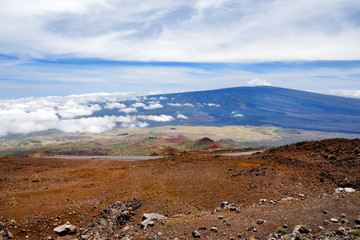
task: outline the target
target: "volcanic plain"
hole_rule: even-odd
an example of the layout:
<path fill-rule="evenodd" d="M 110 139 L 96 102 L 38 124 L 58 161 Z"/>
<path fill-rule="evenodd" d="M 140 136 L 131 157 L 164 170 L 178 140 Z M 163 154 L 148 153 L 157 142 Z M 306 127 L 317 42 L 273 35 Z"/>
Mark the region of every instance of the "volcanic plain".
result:
<path fill-rule="evenodd" d="M 41 153 L 20 157 L 8 157 L 0 158 L 0 211 L 4 239 L 11 238 L 5 233 L 10 232 L 14 239 L 85 239 L 84 230 L 110 205 L 116 202 L 137 199 L 142 206 L 132 211 L 132 216 L 120 225 L 118 235 L 108 239 L 248 239 L 253 238 L 260 239 L 281 238 L 293 233 L 292 237 L 307 238 L 356 238 L 356 229 L 360 219 L 360 139 L 330 139 L 319 141 L 307 141 L 269 149 L 263 152 L 247 156 L 224 156 L 214 150 L 175 152 L 162 159 L 139 161 L 100 159 L 58 159 L 44 158 Z M 68 222 L 77 227 L 77 231 L 72 235 L 60 236 L 54 232 L 54 228 Z M 140 224 L 144 213 L 155 213 L 163 215 L 166 219 L 155 221 L 144 229 Z M 297 232 L 293 230 L 298 224 L 310 231 Z"/>

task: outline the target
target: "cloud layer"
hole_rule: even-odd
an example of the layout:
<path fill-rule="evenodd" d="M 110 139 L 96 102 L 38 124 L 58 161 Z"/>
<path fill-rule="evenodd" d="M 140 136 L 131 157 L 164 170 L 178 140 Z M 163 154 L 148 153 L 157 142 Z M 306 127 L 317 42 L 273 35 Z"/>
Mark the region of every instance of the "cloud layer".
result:
<path fill-rule="evenodd" d="M 162 107 L 162 105 L 152 101 L 147 105 L 141 101 L 148 99 L 144 96 L 140 96 L 136 94 L 126 93 L 98 93 L 96 94 L 74 95 L 63 97 L 29 98 L 25 98 L 10 100 L 0 100 L 0 137 L 10 134 L 26 134 L 39 131 L 44 131 L 54 129 L 72 133 L 80 132 L 101 133 L 112 129 L 118 125 L 125 128 L 144 127 L 149 126 L 149 122 L 166 122 L 174 120 L 174 117 L 167 115 L 128 115 L 131 113 L 136 113 L 138 108 L 142 108 L 146 110 L 154 109 Z M 126 115 L 113 115 L 95 116 L 93 114 L 103 109 L 117 109 L 126 113 Z M 120 101 L 130 101 L 136 102 L 130 107 L 128 107 Z"/>
<path fill-rule="evenodd" d="M 315 2 L 310 0 L 297 1 L 221 0 L 169 1 L 153 0 L 138 2 L 120 0 L 84 0 L 72 1 L 36 0 L 31 2 L 24 0 L 0 0 L 0 21 L 4 23 L 0 28 L 0 40 L 3 46 L 2 54 L 38 57 L 62 55 L 122 60 L 155 61 L 227 62 L 257 60 L 311 60 L 358 59 L 360 52 L 357 41 L 360 37 L 358 13 L 360 8 L 357 0 L 338 1 L 334 0 L 319 0 Z"/>

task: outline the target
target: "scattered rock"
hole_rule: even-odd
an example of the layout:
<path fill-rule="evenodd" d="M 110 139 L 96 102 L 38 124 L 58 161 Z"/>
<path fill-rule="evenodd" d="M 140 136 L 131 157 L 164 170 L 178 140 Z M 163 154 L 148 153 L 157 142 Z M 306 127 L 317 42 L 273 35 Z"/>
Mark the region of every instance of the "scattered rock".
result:
<path fill-rule="evenodd" d="M 227 209 L 231 207 L 234 203 L 230 201 L 225 201 L 221 203 L 221 207 L 225 209 Z"/>
<path fill-rule="evenodd" d="M 343 224 L 349 224 L 351 222 L 347 219 L 344 219 L 340 222 Z"/>
<path fill-rule="evenodd" d="M 282 198 L 281 201 L 291 201 L 295 199 L 292 197 L 285 197 L 287 198 Z"/>
<path fill-rule="evenodd" d="M 335 230 L 337 231 L 335 231 L 337 235 L 339 235 L 343 236 L 347 235 L 346 230 L 344 227 L 339 227 L 339 228 Z"/>
<path fill-rule="evenodd" d="M 205 216 L 203 215 L 207 214 L 207 212 L 203 212 L 198 216 L 200 217 Z"/>
<path fill-rule="evenodd" d="M 352 193 L 356 192 L 356 190 L 352 188 L 346 187 L 345 186 L 344 191 L 347 193 Z"/>
<path fill-rule="evenodd" d="M 218 228 L 215 226 L 214 226 L 210 228 L 210 231 L 217 232 L 218 232 Z"/>
<path fill-rule="evenodd" d="M 129 222 L 134 214 L 134 210 L 138 209 L 143 202 L 136 199 L 119 202 L 116 202 L 110 205 L 99 213 L 96 219 L 95 219 L 82 230 L 80 235 L 82 239 L 92 240 L 109 239 L 114 239 L 118 236 L 125 224 Z"/>
<path fill-rule="evenodd" d="M 54 227 L 54 232 L 58 234 L 60 236 L 71 235 L 75 234 L 77 229 L 76 226 L 73 225 L 68 222 L 66 224 L 59 226 L 55 228 Z"/>
<path fill-rule="evenodd" d="M 331 218 L 330 221 L 334 223 L 338 223 L 339 222 L 337 218 Z"/>
<path fill-rule="evenodd" d="M 267 200 L 268 199 L 260 199 L 259 201 L 259 205 L 263 205 Z"/>
<path fill-rule="evenodd" d="M 143 228 L 146 228 L 146 226 L 150 226 L 151 227 L 155 225 L 155 222 L 153 221 L 148 221 L 146 225 L 143 226 Z"/>
<path fill-rule="evenodd" d="M 334 190 L 334 194 L 338 194 L 344 192 L 344 188 L 343 188 L 339 187 L 341 188 L 337 188 Z"/>
<path fill-rule="evenodd" d="M 261 219 L 260 219 L 255 222 L 259 225 L 260 225 L 264 223 L 265 221 Z"/>
<path fill-rule="evenodd" d="M 8 220 L 4 217 L 0 217 L 0 240 L 11 239 L 13 238 L 13 235 L 9 230 L 10 227 L 16 226 L 16 224 L 15 220 Z M 15 221 L 15 226 L 14 224 Z"/>
<path fill-rule="evenodd" d="M 201 234 L 197 231 L 195 230 L 191 232 L 193 233 L 192 234 L 193 238 L 201 238 Z"/>
<path fill-rule="evenodd" d="M 293 230 L 293 234 L 305 234 L 310 232 L 309 228 L 305 225 L 296 225 Z"/>
<path fill-rule="evenodd" d="M 215 209 L 214 208 L 213 214 L 221 210 L 219 207 Z"/>
<path fill-rule="evenodd" d="M 150 234 L 146 236 L 146 240 L 157 240 L 157 239 L 156 235 Z"/>
<path fill-rule="evenodd" d="M 228 208 L 230 209 L 228 210 L 232 211 L 236 211 L 238 209 L 234 206 L 232 206 Z"/>
<path fill-rule="evenodd" d="M 155 213 L 151 213 L 149 214 L 144 214 L 142 218 L 143 221 L 140 224 L 143 229 L 146 229 L 148 225 L 149 226 L 154 226 L 155 222 L 154 221 L 164 220 L 168 219 L 166 217 L 160 214 Z"/>

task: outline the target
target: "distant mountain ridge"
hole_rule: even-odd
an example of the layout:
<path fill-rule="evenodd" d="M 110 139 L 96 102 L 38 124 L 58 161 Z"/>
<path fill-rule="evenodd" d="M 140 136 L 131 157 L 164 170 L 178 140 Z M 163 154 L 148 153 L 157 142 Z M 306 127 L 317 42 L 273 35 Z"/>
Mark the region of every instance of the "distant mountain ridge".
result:
<path fill-rule="evenodd" d="M 260 86 L 256 87 L 238 87 L 204 91 L 164 94 L 148 96 L 140 102 L 148 106 L 160 106 L 158 107 L 137 108 L 136 114 L 141 114 L 145 116 L 172 116 L 166 121 L 159 121 L 151 122 L 150 127 L 173 125 L 204 126 L 213 126 L 250 125 L 254 126 L 269 125 L 280 127 L 333 132 L 360 133 L 360 99 L 356 99 L 327 95 L 304 91 L 268 86 Z M 95 112 L 95 116 L 113 115 L 117 116 L 123 114 L 117 109 L 108 109 Z M 130 106 L 135 104 L 134 100 L 125 100 L 120 103 Z M 126 113 L 128 116 L 133 113 Z"/>

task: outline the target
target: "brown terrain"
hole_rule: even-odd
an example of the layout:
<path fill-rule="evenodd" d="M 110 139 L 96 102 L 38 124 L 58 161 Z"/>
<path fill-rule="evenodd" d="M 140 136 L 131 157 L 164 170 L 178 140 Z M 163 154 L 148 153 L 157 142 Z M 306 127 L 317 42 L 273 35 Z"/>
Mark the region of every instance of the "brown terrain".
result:
<path fill-rule="evenodd" d="M 277 239 L 334 238 L 354 239 L 359 238 L 360 210 L 360 140 L 331 139 L 327 140 L 303 142 L 271 149 L 248 156 L 234 156 L 212 155 L 205 151 L 176 152 L 163 159 L 140 161 L 93 159 L 59 159 L 43 158 L 40 153 L 28 157 L 8 158 L 0 158 L 0 239 L 30 239 L 230 239 Z M 54 228 L 68 222 L 77 227 L 76 233 L 62 237 L 54 232 Z M 155 213 L 163 215 L 166 219 L 150 222 L 145 228 L 139 224 L 144 213 Z M 210 143 L 209 149 L 219 147 L 208 139 L 203 139 L 199 144 Z M 346 188 L 344 192 L 334 192 L 339 187 Z M 296 225 L 305 225 L 300 227 L 294 232 Z"/>

